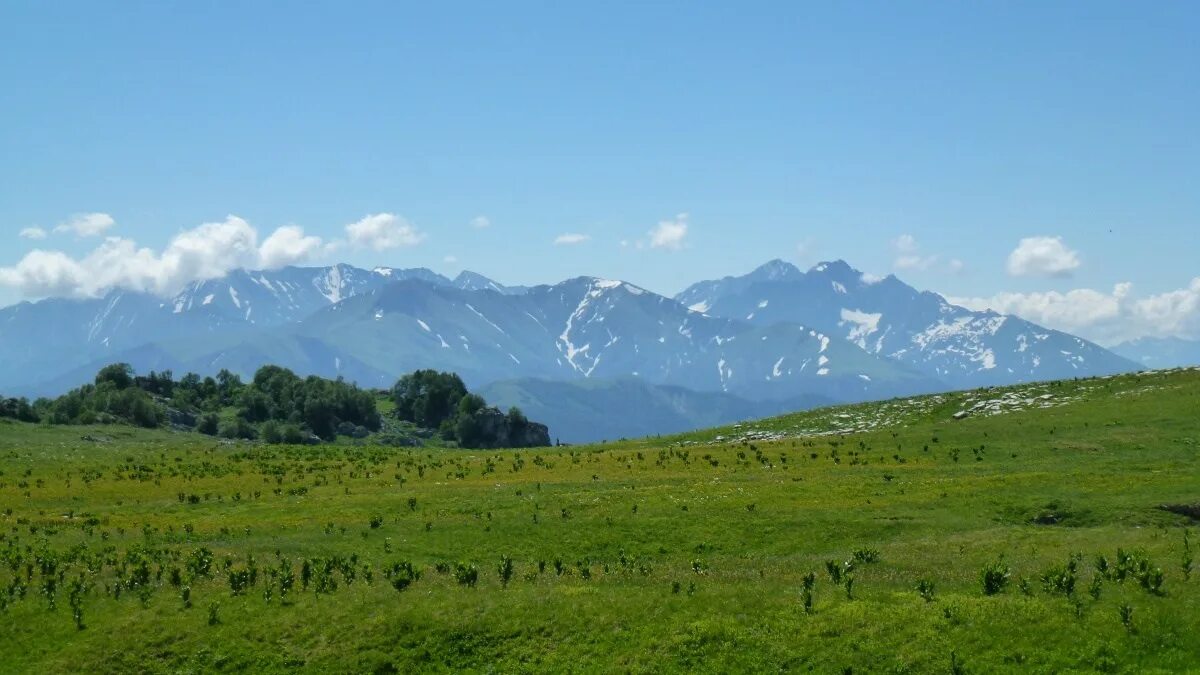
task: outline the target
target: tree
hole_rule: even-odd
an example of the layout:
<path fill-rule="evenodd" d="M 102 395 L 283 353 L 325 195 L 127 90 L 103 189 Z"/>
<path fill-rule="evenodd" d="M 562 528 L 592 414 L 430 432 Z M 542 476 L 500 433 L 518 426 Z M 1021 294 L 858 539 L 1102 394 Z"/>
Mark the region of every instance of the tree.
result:
<path fill-rule="evenodd" d="M 197 426 L 197 431 L 203 434 L 213 436 L 217 435 L 219 428 L 219 417 L 214 413 L 207 413 L 202 415 Z"/>
<path fill-rule="evenodd" d="M 263 440 L 269 444 L 278 444 L 283 442 L 283 434 L 279 425 L 273 420 L 267 420 L 261 427 L 261 435 Z"/>
<path fill-rule="evenodd" d="M 508 447 L 520 447 L 524 444 L 526 432 L 530 423 L 527 418 L 519 408 L 514 406 L 509 409 L 507 416 L 508 440 Z"/>
<path fill-rule="evenodd" d="M 104 367 L 98 372 L 95 378 L 95 384 L 98 386 L 108 383 L 118 390 L 126 389 L 134 383 L 133 371 L 132 366 L 126 363 L 116 363 Z"/>
<path fill-rule="evenodd" d="M 468 394 L 460 400 L 458 407 L 455 426 L 455 435 L 460 446 L 468 448 L 480 447 L 485 444 L 485 431 L 478 413 L 486 408 L 486 401 L 480 396 L 476 394 Z"/>
<path fill-rule="evenodd" d="M 338 421 L 331 400 L 319 394 L 310 398 L 305 402 L 304 411 L 305 422 L 314 434 L 325 440 L 334 440 L 336 436 L 336 429 Z"/>
<path fill-rule="evenodd" d="M 257 433 L 253 426 L 240 417 L 220 425 L 219 431 L 219 435 L 224 438 L 233 439 L 244 439 L 251 440 L 257 437 Z"/>
<path fill-rule="evenodd" d="M 467 394 L 467 389 L 459 376 L 453 373 L 445 373 L 432 370 L 419 370 L 401 378 L 392 388 L 392 395 L 396 408 L 396 414 L 399 419 L 409 421 L 421 427 L 433 429 L 439 428 L 445 420 L 454 418 L 459 401 Z"/>

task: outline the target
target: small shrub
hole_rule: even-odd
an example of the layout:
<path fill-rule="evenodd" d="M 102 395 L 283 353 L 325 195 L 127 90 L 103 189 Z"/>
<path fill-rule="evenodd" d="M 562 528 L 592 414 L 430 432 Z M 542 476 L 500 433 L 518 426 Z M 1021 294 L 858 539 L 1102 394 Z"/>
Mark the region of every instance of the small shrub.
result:
<path fill-rule="evenodd" d="M 1133 607 L 1127 604 L 1122 604 L 1119 608 L 1119 616 L 1122 624 L 1128 632 L 1132 633 L 1136 632 L 1133 623 Z"/>
<path fill-rule="evenodd" d="M 497 569 L 503 587 L 507 587 L 507 586 L 514 574 L 514 566 L 512 558 L 507 555 L 503 555 Z"/>
<path fill-rule="evenodd" d="M 927 602 L 933 602 L 934 598 L 934 586 L 933 582 L 927 579 L 922 579 L 917 582 L 916 589 L 922 599 L 923 599 Z"/>
<path fill-rule="evenodd" d="M 413 583 L 419 579 L 421 573 L 408 561 L 393 563 L 390 567 L 385 567 L 384 572 L 384 576 L 388 579 L 395 590 L 403 592 Z"/>
<path fill-rule="evenodd" d="M 1011 572 L 1008 566 L 1001 560 L 987 564 L 981 571 L 981 580 L 983 591 L 985 595 L 994 595 L 1002 592 L 1007 586 L 1011 577 Z"/>
<path fill-rule="evenodd" d="M 456 565 L 454 572 L 454 578 L 458 584 L 470 587 L 475 587 L 478 579 L 478 571 L 475 565 L 461 562 Z"/>
<path fill-rule="evenodd" d="M 869 548 L 864 548 L 854 551 L 852 556 L 853 560 L 860 563 L 877 563 L 880 559 L 880 553 L 877 549 Z"/>

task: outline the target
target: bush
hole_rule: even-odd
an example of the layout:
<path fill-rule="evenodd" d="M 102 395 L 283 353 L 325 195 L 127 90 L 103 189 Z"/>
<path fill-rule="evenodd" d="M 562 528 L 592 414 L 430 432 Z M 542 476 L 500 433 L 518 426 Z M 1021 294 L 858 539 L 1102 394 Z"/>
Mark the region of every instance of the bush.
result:
<path fill-rule="evenodd" d="M 281 430 L 282 442 L 287 444 L 296 445 L 307 443 L 308 438 L 298 425 L 294 424 L 288 424 L 283 426 Z"/>
<path fill-rule="evenodd" d="M 284 438 L 279 424 L 273 420 L 269 420 L 262 425 L 261 430 L 262 439 L 267 443 L 272 444 L 279 444 L 283 442 Z"/>
<path fill-rule="evenodd" d="M 1011 576 L 1011 572 L 1008 566 L 1001 560 L 987 564 L 981 572 L 981 579 L 984 595 L 994 595 L 1003 591 L 1009 583 Z"/>
<path fill-rule="evenodd" d="M 218 434 L 219 428 L 219 419 L 217 415 L 213 413 L 206 413 L 201 417 L 196 430 L 203 434 L 214 436 Z"/>
<path fill-rule="evenodd" d="M 476 585 L 478 578 L 478 571 L 475 565 L 461 562 L 456 565 L 454 572 L 454 578 L 458 584 L 473 587 Z"/>
<path fill-rule="evenodd" d="M 253 440 L 257 435 L 255 429 L 244 419 L 238 418 L 221 425 L 218 433 L 223 438 Z"/>

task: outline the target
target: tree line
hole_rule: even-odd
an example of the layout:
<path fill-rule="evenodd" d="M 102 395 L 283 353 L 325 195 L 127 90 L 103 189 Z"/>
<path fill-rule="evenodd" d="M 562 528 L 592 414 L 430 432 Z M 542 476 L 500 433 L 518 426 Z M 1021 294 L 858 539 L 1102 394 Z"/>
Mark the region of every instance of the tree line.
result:
<path fill-rule="evenodd" d="M 166 426 L 189 428 L 206 435 L 294 444 L 317 440 L 332 441 L 340 435 L 361 438 L 380 431 L 384 425 L 377 403 L 377 394 L 350 383 L 313 376 L 301 377 L 286 368 L 270 365 L 259 368 L 248 383 L 226 368 L 207 378 L 191 372 L 176 380 L 170 369 L 138 376 L 128 363 L 105 365 L 91 382 L 56 398 L 0 398 L 0 416 L 27 422 L 61 425 L 125 423 L 147 428 Z M 531 422 L 515 407 L 504 414 L 468 390 L 457 374 L 421 369 L 400 378 L 390 391 L 397 419 L 437 433 L 446 440 L 471 448 L 550 445 L 545 426 Z"/>

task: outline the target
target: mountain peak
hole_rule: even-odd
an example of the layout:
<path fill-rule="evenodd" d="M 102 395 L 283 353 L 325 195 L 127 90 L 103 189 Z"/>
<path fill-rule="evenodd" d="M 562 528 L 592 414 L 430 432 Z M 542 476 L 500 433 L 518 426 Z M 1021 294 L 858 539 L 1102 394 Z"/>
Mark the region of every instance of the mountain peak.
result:
<path fill-rule="evenodd" d="M 800 271 L 795 265 L 780 259 L 772 259 L 752 271 L 748 276 L 757 280 L 763 280 L 776 281 L 789 279 L 801 275 Z"/>
<path fill-rule="evenodd" d="M 811 273 L 818 273 L 840 279 L 856 279 L 861 277 L 862 273 L 843 260 L 838 259 L 831 261 L 824 261 L 817 264 L 808 271 Z"/>

